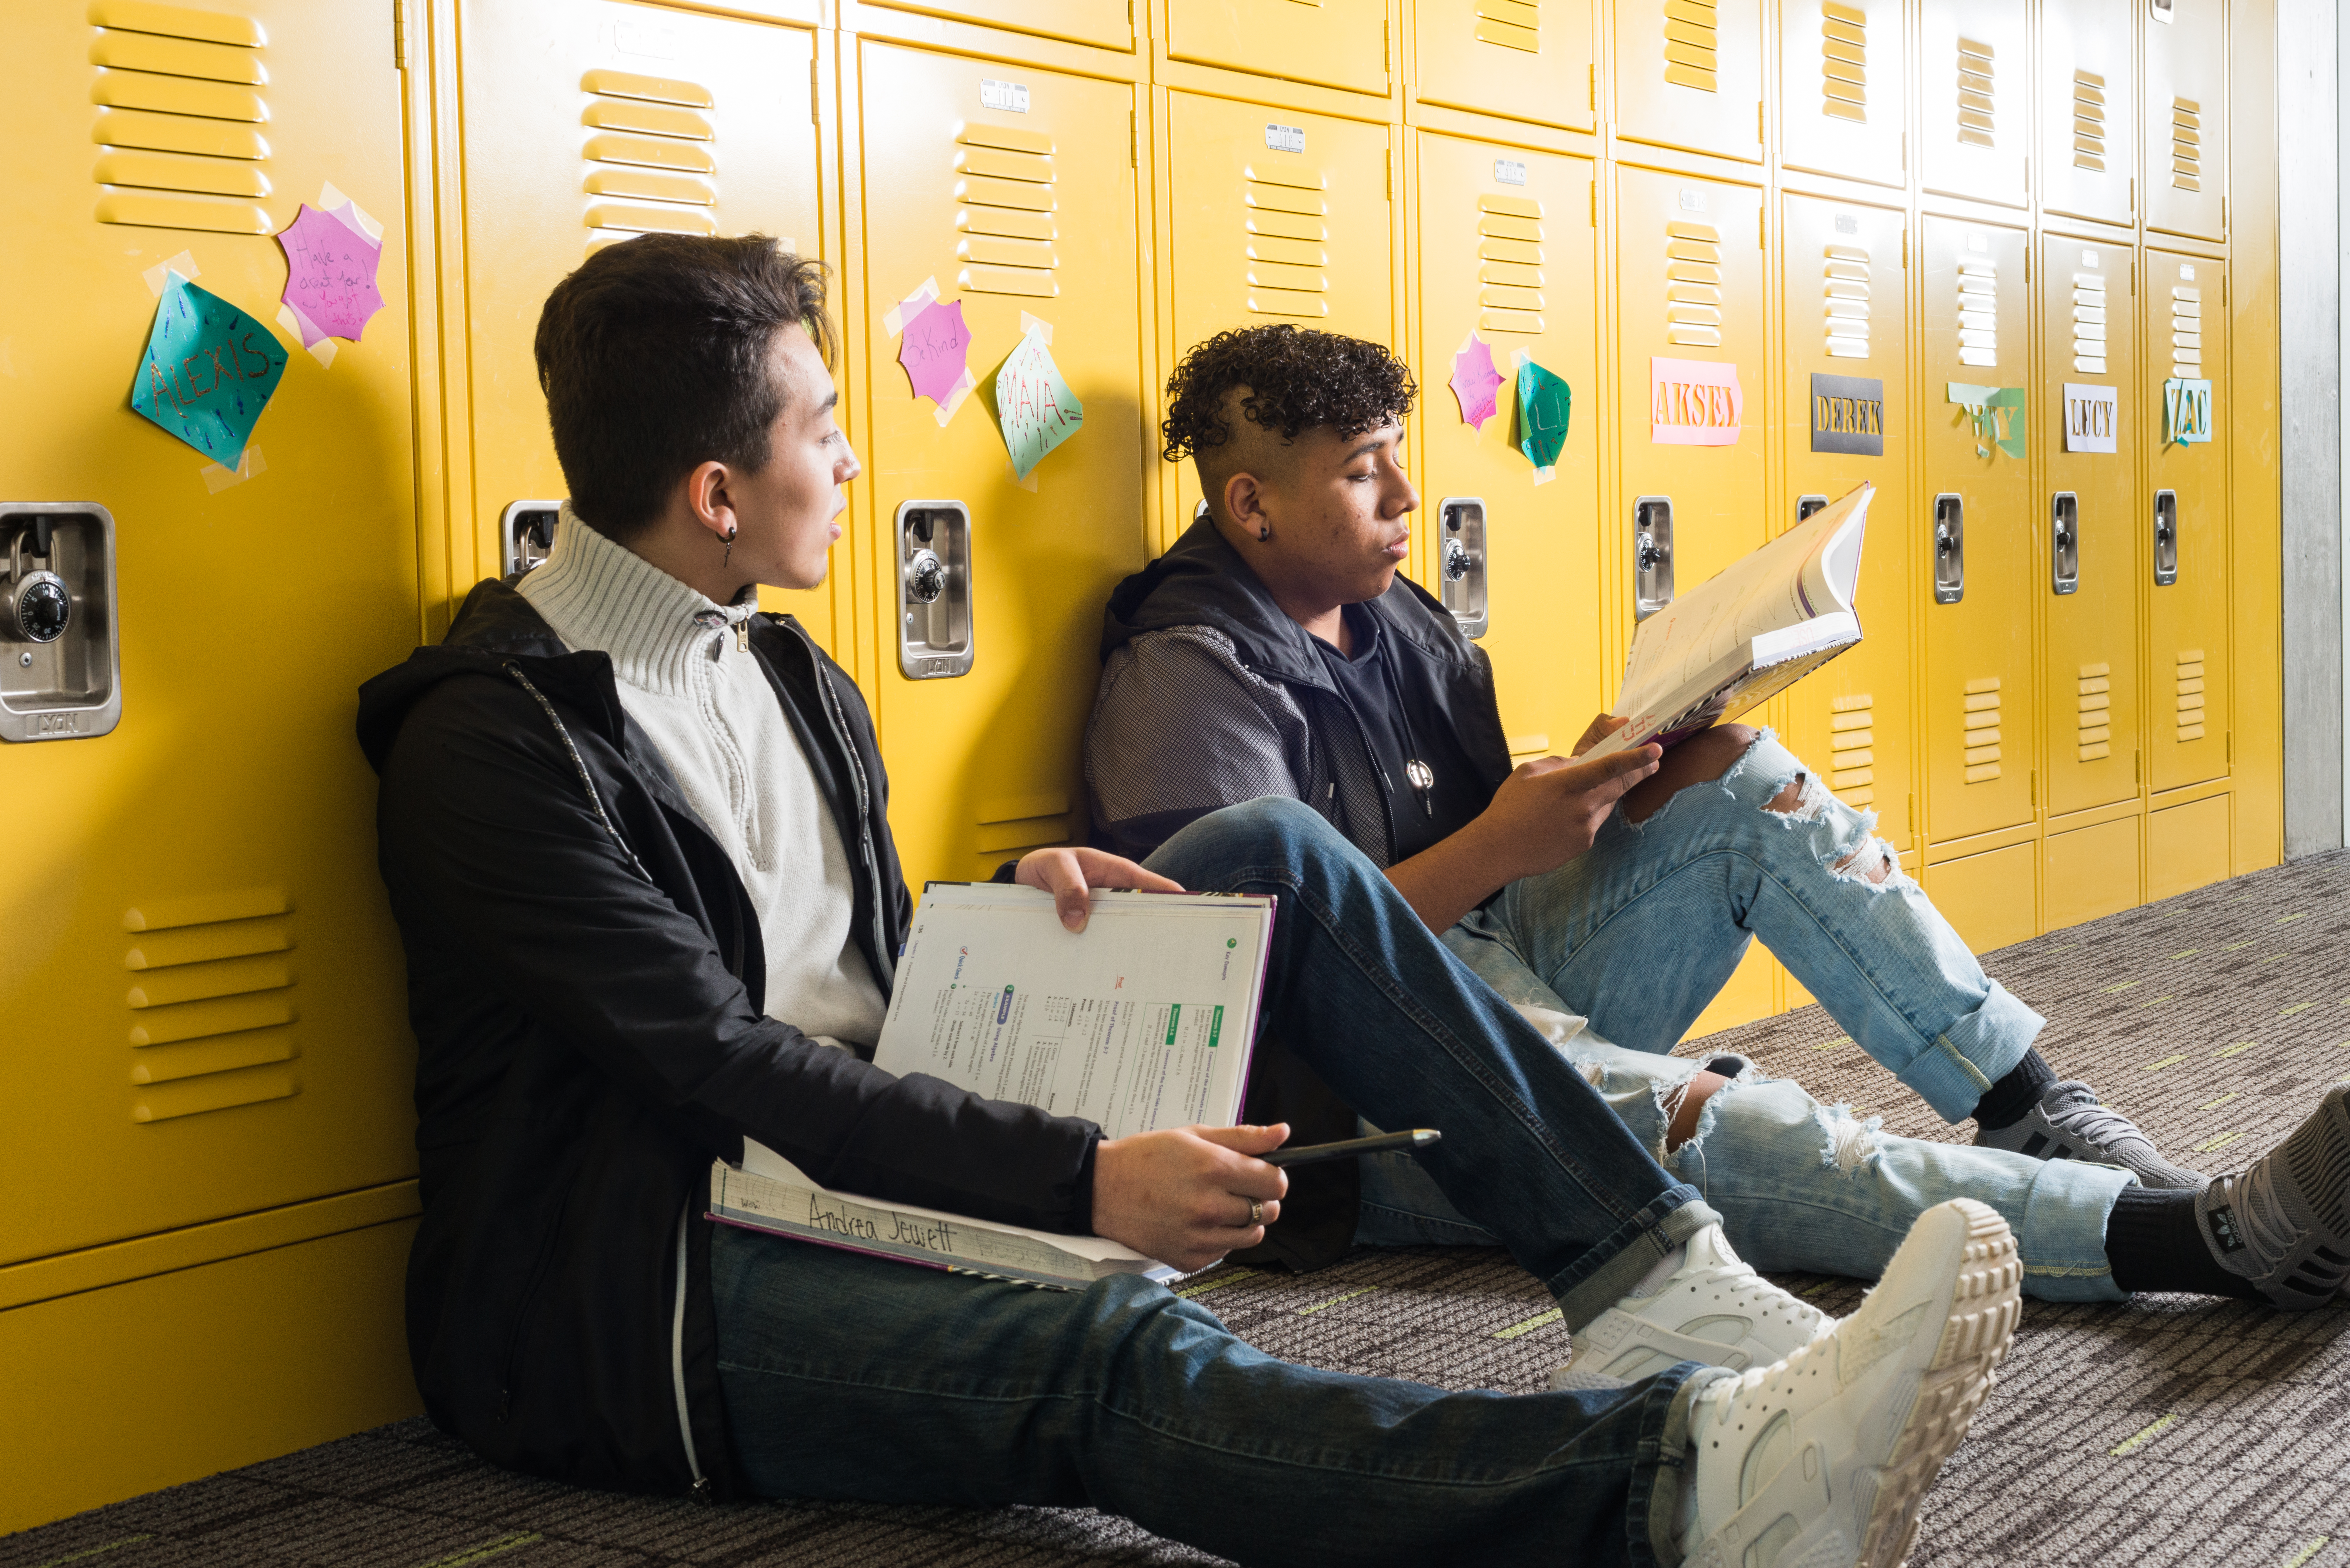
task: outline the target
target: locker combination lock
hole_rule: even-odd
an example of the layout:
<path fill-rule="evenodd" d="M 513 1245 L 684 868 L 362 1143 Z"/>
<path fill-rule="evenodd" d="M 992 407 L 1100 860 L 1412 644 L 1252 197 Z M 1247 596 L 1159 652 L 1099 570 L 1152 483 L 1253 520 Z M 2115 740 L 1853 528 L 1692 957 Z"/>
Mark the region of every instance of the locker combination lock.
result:
<path fill-rule="evenodd" d="M 19 742 L 93 738 L 112 732 L 120 719 L 120 667 L 112 517 L 104 507 L 89 503 L 53 502 L 0 503 L 0 742 Z"/>
<path fill-rule="evenodd" d="M 1955 493 L 1946 493 L 1936 495 L 1933 502 L 1934 593 L 1937 604 L 1954 604 L 1962 600 L 1964 582 L 1964 527 L 1962 497 Z"/>
<path fill-rule="evenodd" d="M 13 534 L 10 541 L 6 631 L 17 640 L 39 644 L 55 643 L 64 635 L 71 618 L 71 597 L 64 579 L 49 567 L 54 548 L 54 518 L 38 516 Z M 27 566 L 27 557 L 39 565 Z"/>
<path fill-rule="evenodd" d="M 1828 498 L 1822 494 L 1812 493 L 1799 496 L 1796 506 L 1796 521 L 1798 524 L 1825 508 L 1829 504 Z"/>
<path fill-rule="evenodd" d="M 558 498 L 513 501 L 501 513 L 499 533 L 502 558 L 502 576 L 509 578 L 527 572 L 543 563 L 551 548 L 557 518 L 564 501 Z"/>
<path fill-rule="evenodd" d="M 1481 497 L 1447 497 L 1440 502 L 1440 599 L 1467 638 L 1481 639 L 1488 630 L 1488 548 L 1485 505 Z"/>
<path fill-rule="evenodd" d="M 2077 494 L 2070 492 L 2057 492 L 2052 496 L 2051 530 L 2052 591 L 2057 596 L 2076 594 L 2079 585 L 2079 524 Z"/>
<path fill-rule="evenodd" d="M 953 500 L 912 500 L 898 506 L 895 521 L 898 597 L 899 664 L 909 680 L 959 677 L 972 670 L 973 658 L 971 520 L 967 505 Z"/>
<path fill-rule="evenodd" d="M 1666 496 L 1642 496 L 1635 499 L 1633 516 L 1633 556 L 1636 622 L 1669 605 L 1674 596 L 1672 501 Z"/>
<path fill-rule="evenodd" d="M 2154 547 L 2154 582 L 2158 587 L 2175 586 L 2178 573 L 2178 522 L 2177 492 L 2166 489 L 2156 492 L 2153 514 Z"/>

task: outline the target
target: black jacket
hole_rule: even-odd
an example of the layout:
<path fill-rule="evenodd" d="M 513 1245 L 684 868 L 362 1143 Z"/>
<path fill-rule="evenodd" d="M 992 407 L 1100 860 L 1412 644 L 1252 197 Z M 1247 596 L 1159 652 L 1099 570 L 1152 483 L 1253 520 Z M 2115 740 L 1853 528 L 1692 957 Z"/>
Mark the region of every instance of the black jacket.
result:
<path fill-rule="evenodd" d="M 736 1485 L 719 1387 L 703 1213 L 710 1160 L 739 1158 L 745 1136 L 773 1147 L 826 1185 L 1077 1234 L 1089 1231 L 1094 1125 L 972 1096 L 923 1075 L 897 1078 L 764 1014 L 761 930 L 739 877 L 619 701 L 608 656 L 566 649 L 510 585 L 485 581 L 472 592 L 442 645 L 424 649 L 361 688 L 359 740 L 380 776 L 380 861 L 408 958 L 423 1215 L 407 1275 L 407 1323 L 413 1369 L 434 1421 L 498 1464 L 592 1486 L 725 1494 Z M 857 881 L 854 937 L 886 993 L 911 911 L 886 817 L 886 787 L 869 715 L 854 685 L 789 618 L 760 615 L 749 634 L 837 824 Z M 671 1355 L 681 1223 L 687 1249 L 681 1342 Z M 691 1456 L 677 1415 L 681 1384 L 692 1423 Z"/>

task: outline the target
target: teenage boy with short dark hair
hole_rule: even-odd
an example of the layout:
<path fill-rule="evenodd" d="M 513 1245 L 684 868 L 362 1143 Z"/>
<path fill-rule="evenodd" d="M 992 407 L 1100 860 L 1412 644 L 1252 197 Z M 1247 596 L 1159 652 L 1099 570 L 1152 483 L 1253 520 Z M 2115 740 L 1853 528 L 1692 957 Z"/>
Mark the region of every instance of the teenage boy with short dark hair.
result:
<path fill-rule="evenodd" d="M 955 1275 L 708 1223 L 707 1167 L 755 1137 L 827 1184 L 1018 1223 L 1110 1237 L 1191 1270 L 1263 1238 L 1286 1185 L 1263 1160 L 1285 1127 L 1182 1128 L 1106 1141 L 1094 1125 L 879 1071 L 868 1062 L 910 907 L 890 841 L 881 762 L 857 689 L 790 618 L 756 612 L 756 585 L 816 586 L 857 461 L 835 423 L 818 272 L 762 240 L 650 235 L 601 250 L 554 291 L 541 321 L 537 359 L 571 495 L 543 566 L 474 588 L 446 638 L 363 689 L 359 738 L 380 775 L 380 866 L 408 952 L 424 1213 L 410 1266 L 407 1315 L 415 1372 L 434 1420 L 498 1463 L 596 1486 L 962 1503 L 1092 1504 L 1234 1558 L 1279 1564 L 1563 1561 L 1646 1565 L 1732 1556 L 1752 1568 L 1896 1563 L 1924 1492 L 1988 1387 L 2015 1318 L 2017 1267 L 2006 1224 L 1981 1204 L 1946 1203 L 1922 1217 L 1868 1303 L 1842 1324 L 1765 1309 L 1739 1333 L 1755 1365 L 1744 1376 L 1680 1360 L 1635 1382 L 1586 1370 L 1544 1394 L 1461 1393 L 1284 1365 L 1233 1339 L 1207 1310 L 1133 1275 L 1067 1293 Z M 1384 877 L 1312 811 L 1275 800 L 1204 816 L 1141 866 L 1095 850 L 1038 850 L 1018 865 L 1081 934 L 1087 886 L 1268 891 L 1280 897 L 1265 1014 L 1290 1051 L 1371 1114 L 1446 1131 L 1430 1175 L 1556 1294 L 1571 1328 L 1622 1315 L 1721 1250 L 1714 1212 L 1656 1166 L 1581 1075 L 1437 941 Z M 1649 771 L 1637 754 L 1615 769 L 1618 789 Z"/>
<path fill-rule="evenodd" d="M 2060 1083 L 2032 1044 L 2043 1021 L 1987 975 L 1872 827 L 1767 733 L 1727 724 L 1686 740 L 1617 805 L 1607 763 L 1542 758 L 1512 770 L 1486 659 L 1430 595 L 1399 576 L 1418 499 L 1399 463 L 1402 424 L 1417 392 L 1407 368 L 1382 345 L 1278 324 L 1219 334 L 1190 350 L 1170 379 L 1164 455 L 1194 461 L 1209 504 L 1172 550 L 1114 591 L 1105 618 L 1104 667 L 1085 753 L 1098 845 L 1139 858 L 1201 814 L 1267 794 L 1306 802 L 1374 860 L 1457 957 L 1543 1020 L 1667 1168 L 1702 1186 L 1749 1263 L 1872 1276 L 1921 1208 L 1962 1194 L 1992 1204 L 2016 1229 L 2029 1292 L 2051 1299 L 2120 1299 L 2135 1290 L 2192 1291 L 2263 1299 L 2288 1309 L 2325 1305 L 2350 1275 L 2350 1086 L 2337 1085 L 2282 1146 L 2246 1172 L 2214 1183 L 2176 1167 L 2080 1082 Z M 1976 1148 L 1893 1138 L 1729 1057 L 1720 1072 L 1668 1054 L 1759 936 L 1856 1041 L 1950 1120 L 1977 1119 Z M 1354 1241 L 1482 1241 L 1407 1161 L 1365 1161 L 1359 1202 L 1306 1203 L 1316 1174 L 1302 1171 L 1294 1220 L 1266 1244 L 1294 1262 L 1326 1259 Z M 1307 1083 L 1292 1100 L 1251 1107 L 1327 1135 L 1332 1098 Z M 1584 747 L 1615 728 L 1603 715 Z"/>

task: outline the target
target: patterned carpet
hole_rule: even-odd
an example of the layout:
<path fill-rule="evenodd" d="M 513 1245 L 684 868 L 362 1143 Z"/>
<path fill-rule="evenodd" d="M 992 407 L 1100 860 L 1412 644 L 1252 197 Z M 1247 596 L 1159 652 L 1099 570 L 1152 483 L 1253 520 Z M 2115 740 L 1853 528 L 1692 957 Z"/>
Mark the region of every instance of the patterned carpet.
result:
<path fill-rule="evenodd" d="M 2144 1297 L 2124 1306 L 2067 1307 L 2029 1303 L 2002 1383 L 1932 1494 L 1912 1565 L 2350 1567 L 2350 1307 L 2295 1317 L 2202 1298 Z M 854 1505 L 699 1507 L 580 1491 L 491 1470 L 420 1420 L 397 1425 L 0 1539 L 0 1568 L 162 1568 L 168 1564 L 314 1564 L 323 1568 L 598 1568 L 625 1565 L 1058 1568 L 1077 1563 L 1207 1563 L 1215 1561 L 1087 1511 L 918 1509 Z M 2017 945 L 1986 960 L 1991 973 L 2052 1021 L 2040 1044 L 2061 1073 L 2087 1078 L 2180 1161 L 2215 1171 L 2242 1165 L 2277 1141 L 2350 1060 L 2350 852 L 2310 859 Z M 1219 1269 L 1186 1287 L 1253 1344 L 1305 1363 L 1457 1386 L 1531 1390 L 1565 1353 L 1565 1336 L 1538 1286 L 1497 1251 L 1364 1251 L 1329 1271 L 1298 1279 Z M 1812 1008 L 1708 1038 L 1706 1049 L 1735 1048 L 1913 1137 L 1956 1137 Z M 1862 1293 L 1850 1281 L 1785 1280 L 1830 1313 L 1849 1312 Z"/>

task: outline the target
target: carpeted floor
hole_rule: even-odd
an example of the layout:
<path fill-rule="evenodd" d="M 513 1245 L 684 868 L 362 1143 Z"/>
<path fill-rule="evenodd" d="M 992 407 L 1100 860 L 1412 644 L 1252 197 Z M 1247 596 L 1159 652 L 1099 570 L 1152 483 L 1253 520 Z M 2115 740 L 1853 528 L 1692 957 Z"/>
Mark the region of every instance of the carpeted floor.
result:
<path fill-rule="evenodd" d="M 2123 1306 L 2064 1307 L 2030 1302 L 2001 1384 L 1932 1494 L 1912 1565 L 2251 1565 L 2254 1568 L 2350 1568 L 2350 1306 L 2295 1317 L 2200 1298 L 2144 1297 Z M 1053 1568 L 1079 1563 L 1207 1563 L 1215 1561 L 1087 1511 L 749 1505 L 715 1508 L 591 1493 L 498 1473 L 414 1420 L 0 1539 L 0 1568 L 161 1568 L 167 1564 L 312 1564 L 326 1568 L 599 1568 L 603 1565 L 855 1564 L 857 1568 Z M 2062 1074 L 2086 1077 L 2179 1160 L 2213 1172 L 2243 1165 L 2282 1137 L 2350 1061 L 2350 853 L 2303 861 L 2015 946 L 1988 959 L 1990 971 L 2052 1021 L 2040 1044 Z M 1185 1288 L 1264 1349 L 1311 1364 L 1467 1387 L 1534 1389 L 1566 1346 L 1540 1287 L 1497 1251 L 1364 1251 L 1330 1271 L 1296 1279 L 1219 1269 Z M 1708 1039 L 1920 1137 L 1958 1138 L 1811 1007 Z M 1851 1281 L 1786 1280 L 1830 1313 L 1849 1312 L 1862 1293 Z"/>

